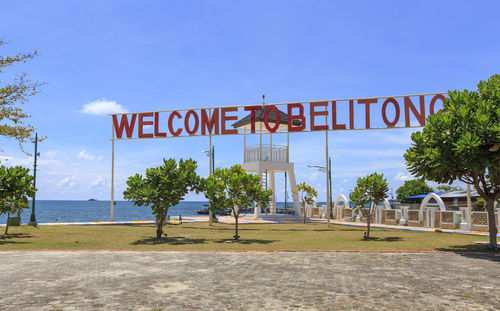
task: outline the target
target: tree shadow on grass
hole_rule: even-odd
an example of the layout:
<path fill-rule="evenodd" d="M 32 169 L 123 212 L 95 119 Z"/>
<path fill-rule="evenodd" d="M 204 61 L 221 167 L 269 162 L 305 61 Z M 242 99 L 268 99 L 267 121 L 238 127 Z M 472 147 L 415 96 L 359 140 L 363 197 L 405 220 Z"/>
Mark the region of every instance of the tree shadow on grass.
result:
<path fill-rule="evenodd" d="M 488 260 L 495 262 L 500 263 L 500 249 L 494 250 L 487 249 L 486 244 L 467 244 L 465 245 L 455 245 L 447 247 L 437 248 L 438 251 L 454 252 L 459 255 L 470 258 Z"/>
<path fill-rule="evenodd" d="M 367 230 L 366 229 L 365 227 L 354 227 L 349 228 L 339 228 L 335 230 L 342 231 L 358 231 L 358 232 L 363 230 Z"/>
<path fill-rule="evenodd" d="M 362 239 L 362 241 L 367 241 L 390 242 L 394 242 L 403 241 L 404 239 L 400 237 L 392 236 L 394 237 L 386 237 L 382 238 L 378 237 L 371 237 L 368 239 Z"/>
<path fill-rule="evenodd" d="M 272 240 L 252 239 L 240 239 L 236 240 L 232 239 L 221 239 L 219 240 L 215 240 L 212 242 L 217 243 L 226 243 L 241 244 L 245 245 L 256 244 L 266 245 L 267 244 L 271 244 L 275 242 L 277 242 L 277 240 Z"/>
<path fill-rule="evenodd" d="M 0 245 L 17 244 L 26 244 L 26 242 L 22 241 L 12 241 L 12 239 L 28 239 L 33 237 L 32 235 L 21 233 L 11 233 L 13 234 L 5 235 L 1 235 L 0 238 Z"/>
<path fill-rule="evenodd" d="M 200 227 L 188 226 L 182 225 L 183 230 L 184 229 L 201 230 L 207 230 L 226 231 L 234 231 L 235 229 L 233 224 L 229 224 L 232 225 L 233 225 L 233 226 L 229 227 L 214 226 Z M 239 227 L 238 231 L 261 231 L 261 229 L 257 228 L 245 228 Z M 240 226 L 242 225 L 240 222 Z"/>
<path fill-rule="evenodd" d="M 276 240 L 247 239 L 241 239 L 237 240 L 231 239 L 214 239 L 192 238 L 180 236 L 174 236 L 170 237 L 165 237 L 159 238 L 153 237 L 149 237 L 135 241 L 130 244 L 135 245 L 160 245 L 164 244 L 169 245 L 193 245 L 206 244 L 210 242 L 219 244 L 224 243 L 228 243 L 248 245 L 253 244 L 270 244 L 276 242 Z"/>
<path fill-rule="evenodd" d="M 23 241 L 14 241 L 11 239 L 17 239 L 32 238 L 33 236 L 28 234 L 20 233 L 13 233 L 15 234 L 1 235 L 0 238 L 0 245 L 13 244 L 23 244 L 27 243 Z"/>
<path fill-rule="evenodd" d="M 192 239 L 187 237 L 177 236 L 175 237 L 163 237 L 159 238 L 153 237 L 144 238 L 131 243 L 133 245 L 159 245 L 163 244 L 176 245 L 190 245 L 203 244 L 207 243 L 207 239 Z"/>

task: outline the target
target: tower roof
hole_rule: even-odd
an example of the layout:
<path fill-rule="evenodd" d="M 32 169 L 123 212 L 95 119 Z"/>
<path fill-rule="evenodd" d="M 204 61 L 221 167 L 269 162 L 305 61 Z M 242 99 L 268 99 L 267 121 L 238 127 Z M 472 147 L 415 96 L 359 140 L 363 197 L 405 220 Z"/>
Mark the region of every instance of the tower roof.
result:
<path fill-rule="evenodd" d="M 266 128 L 264 124 L 264 119 L 265 111 L 268 106 L 266 105 L 262 105 L 262 109 L 255 111 L 255 128 L 257 131 L 262 128 L 266 132 Z M 231 125 L 237 129 L 251 129 L 251 114 L 249 114 L 236 122 Z M 283 130 L 288 129 L 288 115 L 278 109 L 279 112 L 280 124 L 277 130 Z M 276 123 L 277 119 L 277 114 L 275 109 L 270 109 L 268 115 L 268 123 L 270 127 L 274 127 Z M 295 119 L 291 121 L 293 126 L 301 126 L 303 121 Z"/>

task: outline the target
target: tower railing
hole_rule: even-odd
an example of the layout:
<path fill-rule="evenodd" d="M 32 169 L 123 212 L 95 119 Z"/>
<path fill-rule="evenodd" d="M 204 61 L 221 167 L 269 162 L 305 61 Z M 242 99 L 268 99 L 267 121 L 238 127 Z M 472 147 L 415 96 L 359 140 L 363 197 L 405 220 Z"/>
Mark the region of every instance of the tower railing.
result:
<path fill-rule="evenodd" d="M 246 147 L 244 153 L 244 163 L 260 161 L 281 162 L 285 162 L 285 163 L 289 162 L 288 155 L 288 147 L 281 145 L 273 145 L 265 144 L 261 145 L 250 146 Z"/>

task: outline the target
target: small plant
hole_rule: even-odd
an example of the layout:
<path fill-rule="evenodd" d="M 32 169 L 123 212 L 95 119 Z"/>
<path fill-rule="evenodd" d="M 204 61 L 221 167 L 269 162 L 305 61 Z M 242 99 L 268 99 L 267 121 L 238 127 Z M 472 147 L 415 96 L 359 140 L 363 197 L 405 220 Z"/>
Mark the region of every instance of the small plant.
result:
<path fill-rule="evenodd" d="M 294 194 L 298 193 L 300 198 L 301 198 L 302 208 L 303 212 L 304 224 L 306 223 L 306 211 L 305 204 L 313 204 L 318 194 L 316 190 L 311 186 L 306 184 L 305 182 L 302 182 L 297 185 L 297 189 L 291 192 Z"/>
<path fill-rule="evenodd" d="M 144 177 L 139 174 L 129 177 L 127 181 L 128 188 L 124 191 L 124 198 L 131 201 L 138 206 L 149 205 L 157 219 L 157 225 L 156 236 L 159 240 L 163 233 L 163 225 L 166 221 L 167 214 L 170 207 L 177 205 L 189 191 L 200 191 L 201 187 L 200 183 L 201 179 L 196 172 L 197 165 L 195 161 L 191 159 L 185 160 L 182 159 L 177 163 L 175 159 L 164 160 L 162 166 L 147 169 Z"/>
<path fill-rule="evenodd" d="M 8 233 L 10 215 L 15 213 L 19 216 L 23 208 L 29 208 L 28 198 L 33 196 L 36 190 L 33 186 L 33 176 L 29 175 L 29 169 L 20 166 L 10 167 L 0 166 L 0 214 L 7 214 L 7 223 L 5 231 L 6 236 Z"/>
<path fill-rule="evenodd" d="M 230 168 L 224 169 L 218 168 L 207 178 L 202 181 L 202 187 L 206 198 L 212 202 L 211 207 L 213 212 L 222 209 L 230 208 L 235 219 L 235 235 L 232 237 L 236 240 L 239 240 L 238 227 L 238 222 L 242 211 L 248 209 L 255 202 L 254 208 L 260 208 L 269 202 L 272 191 L 263 189 L 261 185 L 259 176 L 247 173 L 240 165 L 235 165 Z"/>
<path fill-rule="evenodd" d="M 387 181 L 382 174 L 373 173 L 363 178 L 358 178 L 356 186 L 349 196 L 350 200 L 354 205 L 354 210 L 361 212 L 364 218 L 366 218 L 367 224 L 367 230 L 364 234 L 363 239 L 366 240 L 370 239 L 370 227 L 372 220 L 375 215 L 376 207 L 379 203 L 383 201 L 389 189 Z M 367 203 L 369 207 L 366 207 Z"/>

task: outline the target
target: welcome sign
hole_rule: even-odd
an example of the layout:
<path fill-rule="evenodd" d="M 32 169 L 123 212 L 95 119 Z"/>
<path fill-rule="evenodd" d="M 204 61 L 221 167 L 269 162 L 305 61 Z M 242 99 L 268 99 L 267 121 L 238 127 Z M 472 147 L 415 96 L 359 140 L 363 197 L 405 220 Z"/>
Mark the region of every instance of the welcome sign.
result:
<path fill-rule="evenodd" d="M 370 98 L 330 100 L 260 105 L 204 108 L 187 109 L 119 114 L 112 114 L 113 130 L 113 139 L 147 139 L 215 135 L 235 135 L 259 132 L 275 133 L 347 130 L 397 128 L 420 127 L 425 126 L 426 116 L 434 114 L 445 101 L 444 93 L 432 93 L 428 94 Z M 239 127 L 234 124 L 246 117 L 249 121 L 249 127 Z"/>

